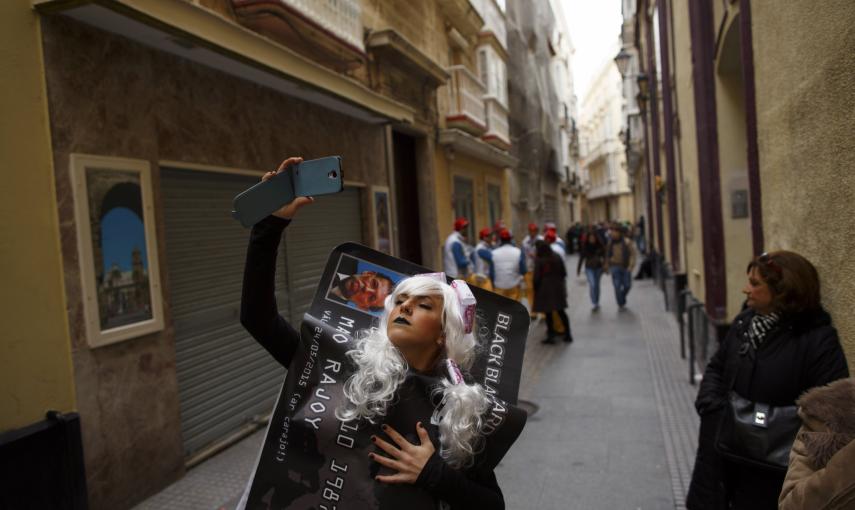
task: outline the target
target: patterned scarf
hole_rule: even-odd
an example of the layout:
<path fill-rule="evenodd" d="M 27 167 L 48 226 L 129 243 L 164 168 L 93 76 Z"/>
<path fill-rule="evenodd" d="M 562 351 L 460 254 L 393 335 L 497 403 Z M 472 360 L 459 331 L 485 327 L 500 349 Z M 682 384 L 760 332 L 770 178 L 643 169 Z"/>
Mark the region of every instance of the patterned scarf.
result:
<path fill-rule="evenodd" d="M 756 351 L 762 344 L 769 332 L 773 330 L 778 325 L 780 318 L 779 313 L 772 312 L 766 315 L 756 314 L 752 319 L 747 331 L 748 338 L 754 351 Z"/>

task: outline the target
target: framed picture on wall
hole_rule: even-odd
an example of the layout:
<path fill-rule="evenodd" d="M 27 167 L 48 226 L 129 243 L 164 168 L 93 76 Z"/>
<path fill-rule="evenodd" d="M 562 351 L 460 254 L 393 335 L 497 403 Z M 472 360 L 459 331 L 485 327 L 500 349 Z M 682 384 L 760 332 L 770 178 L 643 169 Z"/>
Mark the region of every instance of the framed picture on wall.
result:
<path fill-rule="evenodd" d="M 72 154 L 70 164 L 74 201 L 85 324 L 88 344 L 94 348 L 162 330 L 164 325 L 153 208 L 150 166 L 149 161 L 76 154 Z"/>
<path fill-rule="evenodd" d="M 371 215 L 373 223 L 373 248 L 388 254 L 393 255 L 391 234 L 392 230 L 391 221 L 391 212 L 389 196 L 389 188 L 384 186 L 371 186 Z"/>

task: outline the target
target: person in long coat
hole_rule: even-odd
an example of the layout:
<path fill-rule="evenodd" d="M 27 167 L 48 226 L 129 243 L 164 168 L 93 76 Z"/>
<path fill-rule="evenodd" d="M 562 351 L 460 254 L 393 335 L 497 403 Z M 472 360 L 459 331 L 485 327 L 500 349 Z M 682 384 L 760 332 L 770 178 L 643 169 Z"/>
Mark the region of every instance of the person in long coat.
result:
<path fill-rule="evenodd" d="M 542 343 L 554 343 L 555 329 L 553 322 L 553 317 L 558 316 L 564 325 L 564 335 L 563 340 L 568 343 L 573 341 L 569 320 L 565 311 L 567 307 L 566 284 L 566 268 L 560 256 L 554 252 L 546 241 L 538 240 L 535 245 L 536 253 L 533 279 L 535 294 L 533 312 L 546 314 L 547 336 Z"/>
<path fill-rule="evenodd" d="M 686 505 L 689 510 L 710 509 L 777 509 L 786 471 L 753 466 L 723 456 L 716 448 L 717 432 L 729 406 L 728 395 L 731 390 L 746 399 L 775 406 L 793 406 L 801 394 L 810 389 L 848 376 L 848 370 L 837 332 L 820 303 L 820 284 L 816 268 L 804 257 L 790 251 L 777 251 L 756 257 L 748 266 L 748 281 L 743 291 L 746 295 L 746 309 L 737 316 L 725 338 L 706 368 L 695 404 L 700 417 L 699 445 Z"/>

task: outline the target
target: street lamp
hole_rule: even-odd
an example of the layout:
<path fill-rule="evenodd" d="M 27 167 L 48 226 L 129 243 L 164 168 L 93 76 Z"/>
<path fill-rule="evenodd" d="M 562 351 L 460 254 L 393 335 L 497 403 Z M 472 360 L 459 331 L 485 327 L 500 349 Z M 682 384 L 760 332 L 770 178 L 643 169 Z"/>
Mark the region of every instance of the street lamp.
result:
<path fill-rule="evenodd" d="M 646 94 L 639 92 L 636 96 L 636 101 L 640 112 L 643 117 L 646 113 L 647 107 L 647 102 L 649 98 Z"/>
<path fill-rule="evenodd" d="M 636 79 L 638 85 L 639 93 L 640 95 L 648 96 L 649 91 L 648 82 L 648 76 L 644 73 L 640 73 Z"/>
<path fill-rule="evenodd" d="M 622 47 L 620 51 L 614 59 L 614 60 L 622 77 L 626 77 L 628 71 L 629 65 L 631 59 L 631 55 Z"/>

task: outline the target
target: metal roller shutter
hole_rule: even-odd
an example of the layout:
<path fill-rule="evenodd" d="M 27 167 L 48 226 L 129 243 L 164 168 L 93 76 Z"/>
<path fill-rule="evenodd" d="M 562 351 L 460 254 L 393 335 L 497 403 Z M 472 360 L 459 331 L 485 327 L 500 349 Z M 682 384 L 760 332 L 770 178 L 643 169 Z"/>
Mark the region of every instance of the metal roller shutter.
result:
<path fill-rule="evenodd" d="M 253 177 L 163 168 L 161 178 L 166 234 L 166 252 L 170 294 L 170 305 L 175 333 L 176 359 L 182 430 L 185 455 L 189 456 L 216 441 L 233 433 L 255 417 L 269 413 L 282 382 L 285 370 L 245 332 L 239 321 L 240 299 L 244 264 L 249 231 L 232 219 L 229 213 L 234 195 L 259 181 Z M 290 313 L 284 259 L 280 253 L 276 281 L 276 294 L 280 312 L 285 317 Z"/>
<path fill-rule="evenodd" d="M 185 456 L 190 456 L 212 443 L 228 436 L 256 417 L 270 412 L 285 372 L 245 331 L 239 322 L 240 298 L 245 254 L 249 233 L 229 216 L 233 196 L 257 182 L 257 178 L 177 169 L 162 168 L 161 177 L 166 233 L 166 251 L 170 290 L 170 302 L 176 341 L 176 365 Z M 359 189 L 348 188 L 340 194 L 319 198 L 286 230 L 287 248 L 281 251 L 277 262 L 276 295 L 280 313 L 298 324 L 309 305 L 332 247 L 346 241 L 362 242 L 362 232 Z"/>
<path fill-rule="evenodd" d="M 345 242 L 362 242 L 362 221 L 360 195 L 358 188 L 346 188 L 342 193 L 316 198 L 316 202 L 302 211 L 295 222 L 286 229 L 286 254 L 288 270 L 288 284 L 292 305 L 291 309 L 293 322 L 298 323 L 310 305 L 328 257 L 334 247 Z"/>

